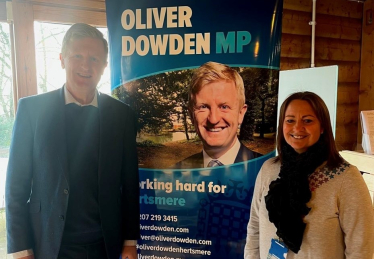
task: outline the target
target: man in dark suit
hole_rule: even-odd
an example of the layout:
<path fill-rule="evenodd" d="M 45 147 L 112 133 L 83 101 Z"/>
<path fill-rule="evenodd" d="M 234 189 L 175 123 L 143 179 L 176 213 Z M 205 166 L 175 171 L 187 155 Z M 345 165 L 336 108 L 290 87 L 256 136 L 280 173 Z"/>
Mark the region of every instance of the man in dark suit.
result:
<path fill-rule="evenodd" d="M 173 168 L 195 168 L 217 166 L 224 165 L 246 161 L 261 155 L 248 149 L 237 139 L 237 134 L 247 109 L 245 102 L 244 85 L 242 78 L 235 70 L 226 65 L 214 62 L 208 62 L 199 67 L 194 74 L 190 84 L 189 95 L 189 112 L 194 124 L 195 129 L 199 136 L 203 144 L 203 151 L 187 158 L 177 163 Z"/>
<path fill-rule="evenodd" d="M 8 254 L 14 258 L 60 259 L 101 258 L 118 259 L 121 254 L 123 258 L 137 259 L 136 241 L 139 237 L 139 203 L 138 170 L 136 147 L 136 121 L 133 113 L 128 106 L 96 90 L 97 85 L 107 64 L 108 46 L 101 32 L 95 28 L 85 24 L 75 24 L 67 32 L 64 38 L 60 58 L 62 67 L 66 72 L 66 84 L 61 89 L 20 100 L 13 132 L 6 182 L 6 209 Z"/>

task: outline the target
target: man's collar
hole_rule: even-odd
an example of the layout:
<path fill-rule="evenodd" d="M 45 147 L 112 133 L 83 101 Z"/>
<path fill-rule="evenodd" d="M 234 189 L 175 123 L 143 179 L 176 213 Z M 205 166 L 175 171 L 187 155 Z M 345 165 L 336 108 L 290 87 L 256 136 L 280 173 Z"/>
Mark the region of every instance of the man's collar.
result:
<path fill-rule="evenodd" d="M 92 99 L 91 103 L 82 105 L 79 101 L 76 100 L 73 96 L 68 90 L 65 84 L 64 89 L 65 105 L 67 104 L 74 103 L 80 106 L 87 106 L 92 105 L 90 106 L 98 107 L 98 94 L 101 94 L 96 90 L 95 89 L 95 94 L 93 100 Z"/>
<path fill-rule="evenodd" d="M 237 155 L 239 151 L 241 143 L 240 142 L 236 137 L 236 141 L 234 145 L 224 154 L 221 157 L 217 158 L 215 158 L 221 162 L 221 163 L 225 165 L 229 165 L 234 163 Z M 211 158 L 203 149 L 203 153 L 204 167 L 207 167 L 208 163 L 214 158 Z"/>

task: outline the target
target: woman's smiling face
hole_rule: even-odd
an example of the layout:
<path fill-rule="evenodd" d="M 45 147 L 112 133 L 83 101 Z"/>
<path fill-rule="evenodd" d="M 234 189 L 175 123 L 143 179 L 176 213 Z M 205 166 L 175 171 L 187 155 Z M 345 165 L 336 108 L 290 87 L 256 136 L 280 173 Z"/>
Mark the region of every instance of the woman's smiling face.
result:
<path fill-rule="evenodd" d="M 302 153 L 306 151 L 309 147 L 313 145 L 318 141 L 320 136 L 323 131 L 320 122 L 311 106 L 307 101 L 301 100 L 292 100 L 286 109 L 284 122 L 283 123 L 283 131 L 284 137 L 287 143 L 298 153 Z"/>

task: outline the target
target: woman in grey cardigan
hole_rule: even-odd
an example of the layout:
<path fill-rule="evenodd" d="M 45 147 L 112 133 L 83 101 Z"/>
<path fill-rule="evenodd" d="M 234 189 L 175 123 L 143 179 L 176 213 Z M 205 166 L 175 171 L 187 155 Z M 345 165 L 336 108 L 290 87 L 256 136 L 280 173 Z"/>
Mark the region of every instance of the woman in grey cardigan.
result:
<path fill-rule="evenodd" d="M 265 162 L 258 175 L 255 186 L 247 232 L 247 240 L 245 248 L 245 259 L 285 258 L 290 259 L 352 259 L 372 259 L 374 250 L 374 223 L 372 203 L 367 187 L 358 169 L 345 161 L 340 157 L 335 145 L 328 110 L 322 99 L 316 94 L 309 92 L 299 92 L 291 95 L 283 103 L 280 110 L 277 144 L 278 156 Z"/>

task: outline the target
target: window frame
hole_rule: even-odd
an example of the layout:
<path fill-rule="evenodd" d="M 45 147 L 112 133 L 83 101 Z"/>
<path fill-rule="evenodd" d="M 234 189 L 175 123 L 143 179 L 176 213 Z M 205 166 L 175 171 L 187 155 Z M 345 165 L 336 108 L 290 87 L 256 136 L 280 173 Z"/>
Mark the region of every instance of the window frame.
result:
<path fill-rule="evenodd" d="M 26 47 L 31 45 L 35 47 L 34 21 L 65 24 L 73 24 L 79 22 L 86 23 L 96 27 L 107 27 L 105 1 L 103 0 L 67 0 L 61 3 L 61 0 L 26 0 L 21 2 L 13 0 L 12 2 L 0 2 L 0 20 L 6 21 L 10 24 L 11 34 L 13 65 L 14 106 L 16 111 L 18 100 L 21 98 L 38 94 L 37 87 L 37 77 L 35 48 Z"/>

